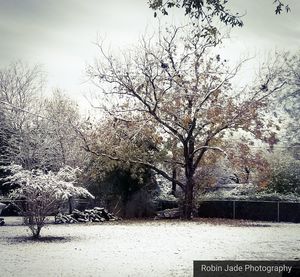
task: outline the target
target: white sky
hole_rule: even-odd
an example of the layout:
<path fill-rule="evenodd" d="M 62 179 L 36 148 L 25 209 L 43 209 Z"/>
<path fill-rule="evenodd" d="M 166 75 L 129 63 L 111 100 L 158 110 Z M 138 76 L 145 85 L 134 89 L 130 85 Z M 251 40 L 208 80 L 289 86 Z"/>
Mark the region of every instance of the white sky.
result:
<path fill-rule="evenodd" d="M 88 86 L 84 84 L 86 64 L 91 63 L 97 55 L 97 47 L 93 44 L 97 39 L 97 35 L 104 36 L 113 47 L 123 49 L 135 43 L 147 28 L 151 29 L 157 27 L 157 20 L 153 16 L 153 11 L 148 8 L 147 0 L 22 0 L 0 0 L 0 67 L 6 66 L 11 62 L 20 59 L 31 64 L 40 63 L 48 74 L 48 91 L 52 88 L 61 88 L 84 106 L 86 105 L 85 100 L 82 95 L 87 92 Z M 232 59 L 237 59 L 241 56 L 265 53 L 270 50 L 279 49 L 299 49 L 300 43 L 300 0 L 287 0 L 292 10 L 290 14 L 274 15 L 274 9 L 273 0 L 231 0 L 230 3 L 233 10 L 242 13 L 246 13 L 244 20 L 245 26 L 241 28 L 235 28 L 231 33 L 231 38 L 225 45 L 224 53 Z M 168 17 L 163 17 L 162 21 L 180 22 L 182 18 L 180 11 L 173 11 Z"/>

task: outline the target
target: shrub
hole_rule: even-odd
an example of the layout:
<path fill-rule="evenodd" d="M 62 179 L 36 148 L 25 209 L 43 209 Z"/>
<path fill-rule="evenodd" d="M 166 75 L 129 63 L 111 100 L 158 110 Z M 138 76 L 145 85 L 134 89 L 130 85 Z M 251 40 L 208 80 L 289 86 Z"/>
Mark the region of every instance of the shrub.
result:
<path fill-rule="evenodd" d="M 293 159 L 282 159 L 277 162 L 273 167 L 271 174 L 270 183 L 268 187 L 268 191 L 284 194 L 290 193 L 294 193 L 300 195 L 300 161 Z"/>
<path fill-rule="evenodd" d="M 81 196 L 94 198 L 85 188 L 75 186 L 76 182 L 78 169 L 67 167 L 62 168 L 56 173 L 50 171 L 46 173 L 41 170 L 26 170 L 18 165 L 12 165 L 8 168 L 12 174 L 6 178 L 7 183 L 17 184 L 18 188 L 14 189 L 9 195 L 14 201 L 21 211 L 25 223 L 31 230 L 34 238 L 39 238 L 41 230 L 44 225 L 46 217 L 57 212 L 62 203 L 72 197 L 77 197 Z"/>

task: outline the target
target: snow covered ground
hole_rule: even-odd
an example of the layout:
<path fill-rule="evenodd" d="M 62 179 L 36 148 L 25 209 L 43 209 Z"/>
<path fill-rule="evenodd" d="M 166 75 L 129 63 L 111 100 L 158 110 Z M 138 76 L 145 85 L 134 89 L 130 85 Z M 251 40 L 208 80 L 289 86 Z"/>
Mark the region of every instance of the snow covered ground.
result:
<path fill-rule="evenodd" d="M 100 224 L 54 225 L 49 225 L 42 230 L 42 235 L 46 238 L 39 242 L 26 239 L 30 234 L 26 227 L 18 225 L 22 221 L 14 221 L 6 220 L 8 224 L 16 223 L 17 225 L 0 227 L 0 276 L 106 276 L 110 277 L 125 276 L 192 276 L 192 268 L 193 260 L 238 259 L 280 259 L 291 260 L 300 258 L 300 224 L 222 221 L 211 220 L 186 222 L 178 221 L 125 221 Z"/>

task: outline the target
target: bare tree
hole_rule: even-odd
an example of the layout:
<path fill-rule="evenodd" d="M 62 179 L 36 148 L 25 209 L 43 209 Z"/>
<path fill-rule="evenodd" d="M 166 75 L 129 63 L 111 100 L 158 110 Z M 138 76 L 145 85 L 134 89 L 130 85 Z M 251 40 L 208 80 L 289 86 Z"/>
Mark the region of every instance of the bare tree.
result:
<path fill-rule="evenodd" d="M 32 126 L 36 124 L 37 117 L 34 114 L 39 112 L 40 96 L 43 88 L 44 80 L 44 75 L 39 66 L 31 67 L 19 61 L 10 65 L 6 68 L 0 70 L 0 106 L 5 124 L 0 126 L 0 132 L 6 146 L 4 154 L 1 158 L 2 161 L 15 161 L 21 163 L 26 167 L 29 168 L 33 160 L 31 156 L 33 152 L 29 152 L 29 149 L 32 149 L 32 142 L 30 141 Z"/>
<path fill-rule="evenodd" d="M 55 90 L 52 96 L 47 98 L 42 97 L 42 93 L 44 80 L 44 75 L 39 66 L 30 67 L 23 63 L 17 62 L 0 71 L 0 100 L 1 114 L 0 137 L 2 142 L 1 153 L 1 160 L 3 165 L 12 162 L 20 164 L 27 169 L 40 168 L 57 171 L 63 166 L 68 165 L 75 167 L 80 166 L 84 157 L 84 152 L 80 146 L 80 141 L 77 137 L 75 129 L 80 123 L 80 117 L 78 106 L 59 90 Z"/>
<path fill-rule="evenodd" d="M 0 104 L 2 109 L 5 109 L 5 114 L 9 119 L 14 129 L 22 129 L 25 123 L 27 123 L 30 113 L 36 108 L 37 100 L 42 91 L 44 83 L 44 75 L 39 65 L 31 67 L 19 61 L 9 65 L 7 68 L 0 70 Z M 25 109 L 28 112 L 24 112 Z"/>
<path fill-rule="evenodd" d="M 74 167 L 79 166 L 79 167 L 83 166 L 87 155 L 81 146 L 81 141 L 76 132 L 76 131 L 82 123 L 78 107 L 76 103 L 69 98 L 62 92 L 59 90 L 55 90 L 51 97 L 45 98 L 43 101 L 43 110 L 41 113 L 42 117 L 39 124 L 40 131 L 42 138 L 40 141 L 38 155 L 39 153 L 40 167 L 47 168 L 56 171 L 60 168 L 66 165 Z"/>
<path fill-rule="evenodd" d="M 90 138 L 85 138 L 86 149 L 96 155 L 108 158 L 112 161 L 132 165 L 137 164 L 146 166 L 181 188 L 184 192 L 183 213 L 184 218 L 191 218 L 193 205 L 195 181 L 194 176 L 197 168 L 203 166 L 205 158 L 211 151 L 224 155 L 228 149 L 222 149 L 222 142 L 225 138 L 229 139 L 232 132 L 242 131 L 257 139 L 273 144 L 275 134 L 266 119 L 267 108 L 272 95 L 286 84 L 279 81 L 270 69 L 261 75 L 256 85 L 237 90 L 233 88 L 231 81 L 237 74 L 241 64 L 231 69 L 226 62 L 216 51 L 219 39 L 216 29 L 209 27 L 184 26 L 167 28 L 165 32 L 160 32 L 158 38 L 142 39 L 140 47 L 134 51 L 127 51 L 123 58 L 117 58 L 105 51 L 102 43 L 98 45 L 102 56 L 87 72 L 100 89 L 103 97 L 102 107 L 108 116 L 103 122 L 102 128 L 90 132 Z M 175 176 L 170 171 L 175 164 L 179 173 Z"/>
<path fill-rule="evenodd" d="M 284 94 L 280 95 L 278 99 L 278 103 L 282 106 L 284 112 L 286 112 L 288 116 L 288 122 L 286 130 L 285 139 L 287 139 L 288 143 L 292 145 L 299 146 L 300 142 L 299 118 L 300 114 L 300 52 L 299 50 L 294 53 L 287 52 L 285 53 L 279 53 L 279 54 L 285 65 L 285 67 L 279 69 L 283 71 L 284 77 L 288 84 Z"/>

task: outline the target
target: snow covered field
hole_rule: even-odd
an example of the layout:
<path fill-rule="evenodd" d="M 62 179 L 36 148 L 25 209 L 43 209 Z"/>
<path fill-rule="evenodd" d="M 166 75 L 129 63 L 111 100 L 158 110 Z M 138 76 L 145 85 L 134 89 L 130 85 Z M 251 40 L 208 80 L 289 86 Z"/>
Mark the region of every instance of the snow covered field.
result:
<path fill-rule="evenodd" d="M 192 276 L 192 268 L 193 260 L 226 259 L 300 259 L 300 224 L 243 222 L 225 221 L 203 221 L 199 220 L 191 222 L 171 221 L 125 221 L 100 224 L 49 225 L 42 230 L 42 236 L 46 238 L 39 242 L 26 239 L 30 234 L 26 227 L 19 225 L 20 221 L 16 222 L 18 226 L 8 226 L 0 227 L 0 276 L 106 276 L 110 277 L 125 276 Z M 13 223 L 7 220 L 8 224 Z"/>

